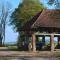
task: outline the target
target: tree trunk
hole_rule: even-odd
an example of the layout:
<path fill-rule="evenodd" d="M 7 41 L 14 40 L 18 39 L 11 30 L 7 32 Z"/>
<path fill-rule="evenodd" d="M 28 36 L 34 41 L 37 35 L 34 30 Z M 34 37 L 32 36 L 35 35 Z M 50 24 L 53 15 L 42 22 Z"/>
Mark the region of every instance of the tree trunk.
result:
<path fill-rule="evenodd" d="M 0 33 L 0 46 L 2 46 L 2 38 Z"/>

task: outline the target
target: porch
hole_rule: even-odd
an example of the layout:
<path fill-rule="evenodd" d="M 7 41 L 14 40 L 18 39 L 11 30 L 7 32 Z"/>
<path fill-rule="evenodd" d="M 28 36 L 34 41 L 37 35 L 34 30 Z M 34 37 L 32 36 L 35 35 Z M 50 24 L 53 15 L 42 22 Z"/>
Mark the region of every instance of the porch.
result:
<path fill-rule="evenodd" d="M 47 34 L 43 33 L 38 33 L 40 34 L 35 33 L 31 35 L 27 34 L 29 35 L 27 37 L 26 35 L 21 38 L 25 37 L 25 39 L 24 44 L 27 40 L 28 37 L 28 43 L 27 41 L 28 45 L 27 43 L 28 47 L 27 45 L 28 50 L 36 52 L 34 51 L 48 51 L 49 50 L 50 51 L 51 49 L 52 52 L 56 50 L 60 50 L 60 34 L 48 33 L 50 34 L 46 33 Z M 47 42 L 45 41 L 45 37 L 49 37 L 50 38 L 49 42 L 51 43 L 47 46 L 46 45 Z M 54 37 L 57 37 L 58 39 L 57 43 L 56 41 L 57 45 L 55 47 Z M 38 38 L 39 38 L 43 39 L 39 42 L 38 40 L 37 42 Z M 26 43 L 23 48 L 22 46 L 23 49 L 24 47 L 27 48 L 25 47 Z"/>

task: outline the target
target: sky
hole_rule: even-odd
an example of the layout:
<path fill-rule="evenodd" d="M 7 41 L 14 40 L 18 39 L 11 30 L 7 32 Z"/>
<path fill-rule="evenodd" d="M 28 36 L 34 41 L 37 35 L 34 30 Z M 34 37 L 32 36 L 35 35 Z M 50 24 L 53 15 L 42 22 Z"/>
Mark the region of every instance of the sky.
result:
<path fill-rule="evenodd" d="M 16 42 L 18 37 L 18 33 L 14 32 L 13 27 L 8 25 L 6 25 L 6 31 L 5 36 L 6 34 L 5 39 L 5 43 L 10 42 Z M 22 0 L 4 0 L 2 2 L 6 1 L 4 2 L 8 1 L 11 5 L 11 11 L 15 11 L 13 10 L 18 7 L 18 6 L 21 1 Z"/>
<path fill-rule="evenodd" d="M 16 42 L 18 37 L 18 33 L 14 32 L 13 27 L 12 26 L 8 26 L 7 24 L 6 29 L 6 37 L 5 42 Z M 21 1 L 22 0 L 7 0 L 10 4 L 11 2 L 12 9 L 11 7 L 12 11 L 14 11 L 14 9 L 18 7 L 18 6 Z"/>
<path fill-rule="evenodd" d="M 12 26 L 6 25 L 6 31 L 5 35 L 6 33 L 5 39 L 5 43 L 8 42 L 16 42 L 18 37 L 18 33 L 14 32 L 14 31 Z M 1 5 L 1 2 L 5 2 L 8 1 L 11 5 L 11 9 L 13 13 L 14 9 L 18 7 L 19 3 L 23 2 L 21 1 L 23 0 L 1 0 L 0 3 Z M 49 1 L 47 0 L 41 0 L 41 2 L 45 5 L 43 6 L 47 6 L 50 10 L 51 9 L 54 7 L 53 5 L 48 7 L 47 2 Z M 48 38 L 50 37 L 46 38 L 46 39 L 50 39 Z M 56 37 L 55 39 L 57 39 Z"/>

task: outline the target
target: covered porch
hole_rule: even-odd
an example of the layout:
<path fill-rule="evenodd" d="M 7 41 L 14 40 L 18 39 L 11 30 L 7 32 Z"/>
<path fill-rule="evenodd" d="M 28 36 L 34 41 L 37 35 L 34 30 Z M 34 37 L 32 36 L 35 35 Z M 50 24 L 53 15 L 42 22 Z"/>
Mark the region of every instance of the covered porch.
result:
<path fill-rule="evenodd" d="M 46 47 L 45 46 L 46 40 L 45 42 L 45 37 L 48 36 L 50 37 L 50 44 L 47 48 L 46 51 L 49 50 L 51 50 L 51 52 L 56 51 L 58 49 L 60 49 L 60 34 L 53 34 L 55 33 L 47 34 L 42 33 L 38 34 L 33 34 L 32 37 L 32 51 L 37 51 L 37 46 L 36 39 L 37 41 L 36 36 L 38 37 L 42 37 L 42 49 L 40 46 L 40 49 L 45 50 Z M 59 38 L 58 39 L 56 43 L 58 44 L 55 46 L 54 39 L 54 37 L 55 37 Z M 41 43 L 40 42 L 40 44 L 41 44 Z"/>
<path fill-rule="evenodd" d="M 45 36 L 49 36 L 50 38 L 50 48 L 49 49 L 53 52 L 55 50 L 54 41 L 54 37 L 57 36 L 58 38 L 58 44 L 57 42 L 58 45 L 56 46 L 60 47 L 60 16 L 59 18 L 60 14 L 58 10 L 50 10 L 47 9 L 43 10 L 40 14 L 40 12 L 35 15 L 32 19 L 25 23 L 25 25 L 24 25 L 18 30 L 25 33 L 26 34 L 25 37 L 28 37 L 30 38 L 31 41 L 30 42 L 28 45 L 29 49 L 33 48 L 32 49 L 32 51 L 36 51 L 36 45 L 37 47 L 36 42 L 36 38 L 37 40 L 36 35 L 37 37 L 40 36 L 42 37 L 43 45 L 45 45 Z M 27 40 L 28 42 L 29 40 L 29 39 Z M 38 33 L 37 34 L 37 32 L 38 32 Z M 26 39 L 27 38 L 25 38 L 25 39 Z"/>
<path fill-rule="evenodd" d="M 40 51 L 48 51 L 49 50 L 50 51 L 51 49 L 52 52 L 58 49 L 60 49 L 60 34 L 50 33 L 34 33 L 29 35 L 28 33 L 26 37 L 26 35 L 22 37 L 25 37 L 25 42 L 28 38 L 28 43 L 27 41 L 28 45 L 28 50 L 30 51 L 34 51 L 34 52 L 39 50 Z M 49 43 L 50 43 L 47 47 L 46 45 L 47 41 L 45 41 L 47 36 L 48 37 L 50 38 Z M 57 37 L 57 39 L 58 39 L 56 43 L 57 43 L 56 47 L 55 44 L 54 38 Z M 42 40 L 41 39 L 39 43 L 38 38 L 41 38 Z M 46 50 L 46 48 L 47 48 L 47 49 Z"/>

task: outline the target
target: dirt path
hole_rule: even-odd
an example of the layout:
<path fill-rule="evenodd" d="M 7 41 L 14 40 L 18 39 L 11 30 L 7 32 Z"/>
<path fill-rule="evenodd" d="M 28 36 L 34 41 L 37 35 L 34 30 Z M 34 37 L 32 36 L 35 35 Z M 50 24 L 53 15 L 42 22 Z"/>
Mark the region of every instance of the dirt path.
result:
<path fill-rule="evenodd" d="M 60 58 L 52 57 L 48 58 L 50 57 L 3 57 L 3 59 L 2 58 L 1 56 L 0 60 L 56 60 L 60 60 Z"/>
<path fill-rule="evenodd" d="M 0 51 L 0 56 L 14 56 L 12 57 L 19 56 L 31 56 L 29 57 L 34 56 L 45 56 L 43 57 L 48 56 L 52 56 L 52 53 L 48 51 L 45 51 L 33 52 L 21 51 Z"/>
<path fill-rule="evenodd" d="M 44 51 L 40 52 L 42 51 L 36 52 L 30 52 L 18 51 L 0 51 L 0 60 L 60 60 L 60 57 L 58 57 L 52 56 L 54 55 L 50 52 L 48 51 Z"/>

